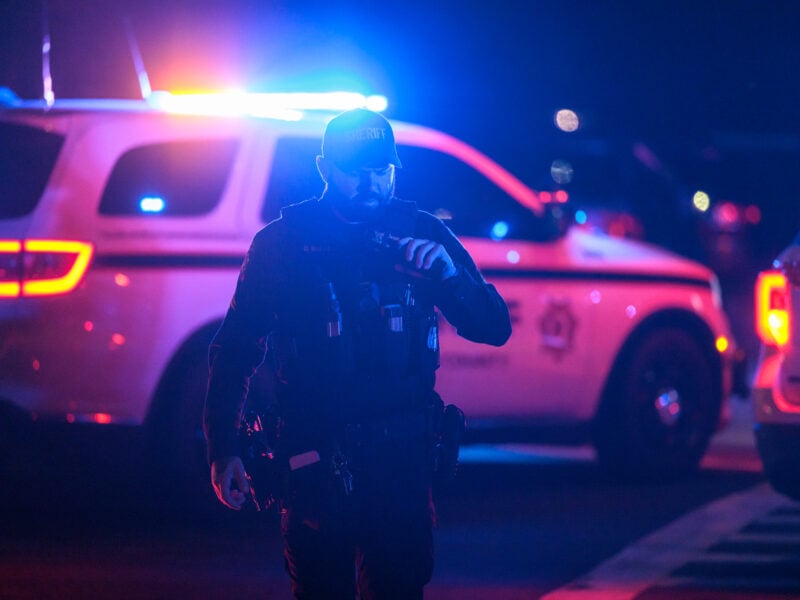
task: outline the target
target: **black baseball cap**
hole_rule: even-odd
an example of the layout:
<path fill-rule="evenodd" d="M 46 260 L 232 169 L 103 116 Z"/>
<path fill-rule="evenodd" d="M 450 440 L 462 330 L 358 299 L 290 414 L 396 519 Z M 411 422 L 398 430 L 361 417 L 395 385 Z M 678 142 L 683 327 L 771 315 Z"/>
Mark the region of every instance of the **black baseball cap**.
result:
<path fill-rule="evenodd" d="M 322 142 L 322 155 L 344 171 L 350 171 L 362 168 L 379 168 L 391 164 L 402 168 L 397 152 L 393 130 L 387 119 L 378 113 L 365 109 L 358 108 L 344 112 L 333 118 L 327 123 Z"/>

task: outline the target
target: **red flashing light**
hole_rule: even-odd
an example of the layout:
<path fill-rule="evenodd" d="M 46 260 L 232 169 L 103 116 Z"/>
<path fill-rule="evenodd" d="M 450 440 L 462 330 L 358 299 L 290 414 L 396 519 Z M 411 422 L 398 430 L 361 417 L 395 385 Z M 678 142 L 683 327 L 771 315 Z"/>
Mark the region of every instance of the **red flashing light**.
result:
<path fill-rule="evenodd" d="M 787 345 L 791 338 L 791 309 L 789 285 L 786 277 L 781 271 L 771 270 L 760 273 L 756 282 L 755 295 L 755 321 L 758 336 L 765 345 L 783 347 Z"/>
<path fill-rule="evenodd" d="M 24 297 L 57 295 L 71 292 L 78 285 L 89 266 L 94 250 L 93 245 L 87 242 L 58 240 L 40 240 L 0 240 L 0 297 Z"/>

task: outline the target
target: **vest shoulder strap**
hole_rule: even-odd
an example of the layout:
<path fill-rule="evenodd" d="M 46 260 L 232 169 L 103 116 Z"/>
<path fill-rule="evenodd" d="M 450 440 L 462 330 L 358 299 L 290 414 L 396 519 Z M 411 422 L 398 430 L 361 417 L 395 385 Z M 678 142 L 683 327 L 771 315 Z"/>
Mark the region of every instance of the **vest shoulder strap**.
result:
<path fill-rule="evenodd" d="M 415 202 L 402 200 L 394 198 L 387 208 L 385 220 L 387 232 L 397 237 L 414 237 L 417 225 L 418 210 Z"/>

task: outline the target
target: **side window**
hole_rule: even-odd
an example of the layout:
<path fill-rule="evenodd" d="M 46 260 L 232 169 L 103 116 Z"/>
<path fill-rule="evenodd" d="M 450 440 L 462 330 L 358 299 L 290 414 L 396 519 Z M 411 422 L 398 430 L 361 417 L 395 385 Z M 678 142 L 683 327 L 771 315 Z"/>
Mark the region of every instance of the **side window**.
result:
<path fill-rule="evenodd" d="M 262 210 L 262 218 L 264 222 L 270 222 L 279 216 L 281 208 L 321 194 L 324 186 L 316 168 L 315 159 L 320 152 L 320 141 L 312 138 L 284 137 L 277 141 L 268 183 L 265 201 Z"/>
<path fill-rule="evenodd" d="M 528 209 L 520 204 L 480 173 L 452 156 L 430 149 L 413 146 L 400 146 L 397 150 L 404 167 L 397 172 L 397 195 L 401 198 L 415 201 L 419 208 L 438 216 L 458 235 L 487 238 L 538 239 L 542 237 L 542 222 Z"/>
<path fill-rule="evenodd" d="M 0 123 L 0 199 L 0 219 L 21 217 L 30 213 L 35 209 L 44 190 L 64 141 L 63 136 L 46 132 L 36 128 L 9 123 Z"/>
<path fill-rule="evenodd" d="M 196 216 L 210 213 L 220 201 L 238 146 L 236 139 L 170 142 L 136 147 L 123 154 L 113 169 L 101 200 L 99 211 L 102 215 L 153 216 L 157 215 L 176 216 Z"/>

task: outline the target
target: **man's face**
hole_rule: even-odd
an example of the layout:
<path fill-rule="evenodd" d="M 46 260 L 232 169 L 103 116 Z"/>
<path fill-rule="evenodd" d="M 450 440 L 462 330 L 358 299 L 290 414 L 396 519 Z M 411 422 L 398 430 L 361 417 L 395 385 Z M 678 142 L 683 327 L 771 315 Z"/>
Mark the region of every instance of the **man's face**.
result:
<path fill-rule="evenodd" d="M 362 168 L 350 171 L 343 170 L 335 165 L 331 164 L 327 183 L 333 193 L 335 200 L 335 208 L 347 219 L 353 221 L 369 221 L 377 216 L 380 208 L 386 205 L 394 193 L 395 185 L 395 167 L 391 164 L 376 168 Z"/>

